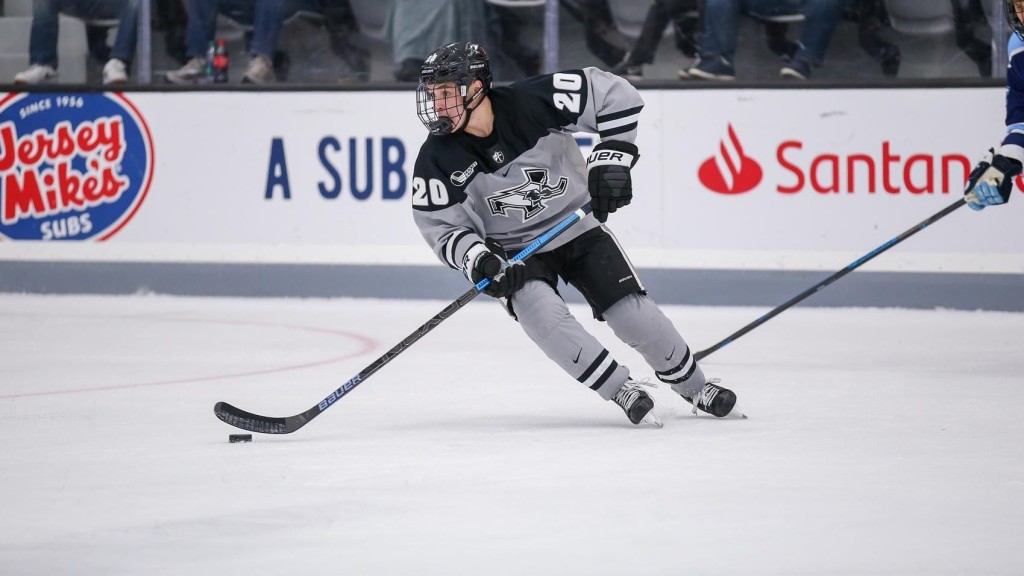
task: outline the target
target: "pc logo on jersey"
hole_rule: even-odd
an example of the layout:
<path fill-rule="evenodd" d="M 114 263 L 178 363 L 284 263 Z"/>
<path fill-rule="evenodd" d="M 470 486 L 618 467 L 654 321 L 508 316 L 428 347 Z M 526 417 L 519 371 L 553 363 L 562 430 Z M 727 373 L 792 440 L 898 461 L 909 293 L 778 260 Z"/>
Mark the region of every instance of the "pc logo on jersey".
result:
<path fill-rule="evenodd" d="M 718 154 L 709 158 L 700 166 L 698 174 L 700 180 L 708 189 L 717 193 L 729 195 L 740 194 L 750 191 L 761 182 L 763 175 L 762 167 L 754 160 L 744 155 L 742 146 L 731 124 L 728 125 L 728 138 L 721 141 Z"/>
<path fill-rule="evenodd" d="M 525 168 L 521 170 L 526 178 L 524 183 L 516 187 L 500 191 L 487 198 L 488 205 L 492 214 L 496 215 L 509 216 L 509 210 L 521 210 L 524 222 L 542 212 L 546 207 L 545 201 L 564 194 L 568 183 L 566 177 L 560 177 L 556 186 L 548 185 L 549 178 L 547 169 L 531 168 Z"/>
<path fill-rule="evenodd" d="M 152 176 L 153 148 L 149 130 L 140 114 L 124 96 L 119 94 L 20 93 L 0 98 L 0 240 L 104 240 L 111 237 L 130 221 L 146 197 Z"/>

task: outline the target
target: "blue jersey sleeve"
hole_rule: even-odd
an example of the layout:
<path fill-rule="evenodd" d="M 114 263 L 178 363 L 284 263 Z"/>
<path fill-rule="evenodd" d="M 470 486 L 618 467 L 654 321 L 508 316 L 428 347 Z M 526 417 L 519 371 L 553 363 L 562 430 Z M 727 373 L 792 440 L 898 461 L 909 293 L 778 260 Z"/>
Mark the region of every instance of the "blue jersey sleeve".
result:
<path fill-rule="evenodd" d="M 1007 73 L 1006 116 L 1007 131 L 1003 141 L 999 153 L 1019 160 L 1024 162 L 1024 41 L 1015 34 L 1011 34 L 1008 44 L 1008 52 L 1009 67 Z"/>

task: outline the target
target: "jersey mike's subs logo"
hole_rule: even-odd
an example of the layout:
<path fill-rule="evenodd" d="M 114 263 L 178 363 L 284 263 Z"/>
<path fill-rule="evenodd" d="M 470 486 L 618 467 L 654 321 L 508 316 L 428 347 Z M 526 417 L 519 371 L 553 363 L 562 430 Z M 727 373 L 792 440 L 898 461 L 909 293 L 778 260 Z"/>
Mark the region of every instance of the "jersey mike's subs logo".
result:
<path fill-rule="evenodd" d="M 144 200 L 151 180 L 153 161 L 152 139 L 143 118 L 126 98 L 119 94 L 32 94 L 11 94 L 0 100 L 0 239 L 19 240 L 106 240 L 128 223 Z"/>

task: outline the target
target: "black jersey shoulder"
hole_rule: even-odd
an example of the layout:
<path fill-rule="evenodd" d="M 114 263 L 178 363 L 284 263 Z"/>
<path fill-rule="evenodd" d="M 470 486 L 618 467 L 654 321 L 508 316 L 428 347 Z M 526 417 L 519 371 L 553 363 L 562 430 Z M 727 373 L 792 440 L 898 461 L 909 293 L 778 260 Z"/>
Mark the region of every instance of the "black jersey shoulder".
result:
<path fill-rule="evenodd" d="M 439 136 L 430 135 L 422 145 L 414 165 L 413 174 L 413 208 L 424 210 L 439 210 L 464 201 L 466 197 L 465 189 L 468 184 L 477 174 L 486 169 L 473 147 L 467 143 L 460 133 L 455 135 Z"/>
<path fill-rule="evenodd" d="M 584 71 L 576 69 L 532 77 L 494 90 L 512 108 L 546 129 L 560 128 L 576 123 L 586 106 L 589 96 L 589 86 Z"/>

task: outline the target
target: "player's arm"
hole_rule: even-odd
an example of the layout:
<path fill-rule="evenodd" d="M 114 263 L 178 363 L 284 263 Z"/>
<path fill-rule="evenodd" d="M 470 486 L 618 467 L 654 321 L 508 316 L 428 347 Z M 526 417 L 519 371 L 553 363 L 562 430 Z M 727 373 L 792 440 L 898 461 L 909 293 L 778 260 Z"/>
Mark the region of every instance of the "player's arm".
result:
<path fill-rule="evenodd" d="M 487 244 L 476 231 L 477 227 L 469 212 L 463 206 L 466 196 L 462 188 L 449 184 L 439 170 L 434 169 L 425 162 L 418 158 L 412 181 L 412 199 L 414 220 L 421 234 L 440 261 L 451 268 L 461 270 L 474 284 L 485 278 L 491 278 L 492 282 L 484 291 L 489 295 L 497 297 L 508 297 L 525 283 L 524 266 L 507 267 L 503 252 Z"/>
<path fill-rule="evenodd" d="M 632 196 L 631 170 L 640 156 L 635 143 L 639 118 L 644 102 L 636 88 L 620 77 L 595 68 L 569 70 L 535 79 L 547 83 L 551 92 L 550 103 L 553 115 L 565 130 L 597 133 L 601 139 L 588 159 L 588 185 L 592 198 L 593 213 L 599 221 L 604 222 L 608 214 L 630 203 Z"/>
<path fill-rule="evenodd" d="M 1008 45 L 1010 64 L 1007 76 L 1006 111 L 1006 135 L 998 149 L 989 149 L 969 175 L 965 191 L 968 195 L 968 206 L 975 210 L 980 210 L 987 206 L 1001 204 L 1008 201 L 1013 188 L 1014 177 L 1021 173 L 1024 160 L 1024 41 L 1014 34 L 1010 38 Z"/>

